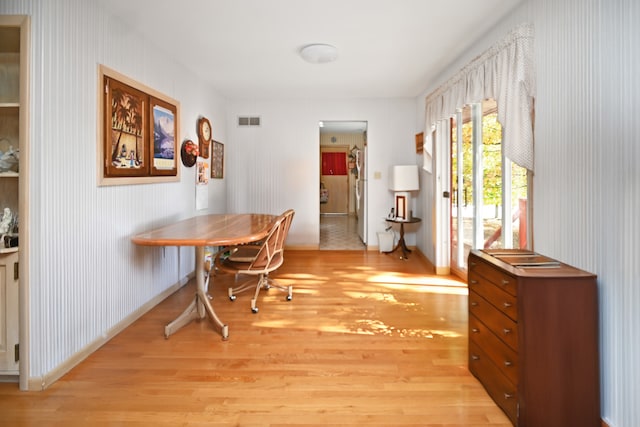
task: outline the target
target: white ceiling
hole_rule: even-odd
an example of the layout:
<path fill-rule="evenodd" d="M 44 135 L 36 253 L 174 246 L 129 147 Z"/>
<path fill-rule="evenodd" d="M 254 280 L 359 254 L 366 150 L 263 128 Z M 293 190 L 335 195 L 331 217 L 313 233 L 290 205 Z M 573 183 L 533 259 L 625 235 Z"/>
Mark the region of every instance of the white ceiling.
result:
<path fill-rule="evenodd" d="M 220 94 L 229 99 L 286 98 L 368 98 L 413 97 L 424 91 L 438 73 L 502 17 L 519 4 L 520 0 L 182 0 L 108 0 L 101 3 L 105 10 L 123 20 L 129 27 L 152 40 L 206 81 L 210 82 Z M 337 61 L 326 64 L 309 64 L 297 55 L 301 47 L 311 43 L 327 43 L 336 46 L 339 52 Z"/>

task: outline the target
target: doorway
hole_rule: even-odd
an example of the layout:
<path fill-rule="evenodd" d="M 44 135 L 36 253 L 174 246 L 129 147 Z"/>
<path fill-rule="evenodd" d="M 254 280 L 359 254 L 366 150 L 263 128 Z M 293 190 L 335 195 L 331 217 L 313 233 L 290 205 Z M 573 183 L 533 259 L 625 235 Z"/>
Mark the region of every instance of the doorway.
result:
<path fill-rule="evenodd" d="M 365 250 L 367 241 L 367 219 L 366 212 L 367 200 L 365 164 L 366 164 L 367 121 L 323 121 L 319 123 L 320 145 L 320 163 L 319 167 L 320 183 L 320 250 Z"/>

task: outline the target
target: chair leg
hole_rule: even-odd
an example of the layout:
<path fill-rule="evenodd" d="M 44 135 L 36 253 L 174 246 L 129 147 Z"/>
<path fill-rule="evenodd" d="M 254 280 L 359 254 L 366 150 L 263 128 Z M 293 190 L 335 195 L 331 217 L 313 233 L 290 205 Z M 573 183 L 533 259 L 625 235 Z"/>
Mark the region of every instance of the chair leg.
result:
<path fill-rule="evenodd" d="M 251 301 L 251 310 L 254 314 L 259 312 L 259 310 L 257 306 L 257 299 L 260 291 L 262 287 L 268 288 L 268 279 L 266 275 L 262 274 L 263 275 L 260 275 L 259 279 L 256 285 L 253 299 Z"/>
<path fill-rule="evenodd" d="M 291 285 L 285 286 L 280 284 L 277 280 L 267 277 L 266 280 L 269 283 L 268 288 L 273 287 L 287 293 L 286 300 L 291 302 L 292 298 L 292 291 L 293 287 Z"/>
<path fill-rule="evenodd" d="M 230 300 L 233 301 L 236 299 L 236 294 L 243 292 L 250 289 L 253 289 L 254 285 L 254 282 L 255 278 L 251 278 L 242 284 L 236 287 L 229 287 L 228 290 L 228 295 Z"/>
<path fill-rule="evenodd" d="M 276 288 L 287 293 L 286 298 L 287 301 L 291 301 L 292 297 L 293 287 L 290 285 L 284 286 L 274 279 L 270 278 L 267 274 L 259 275 L 259 277 L 255 286 L 252 279 L 235 288 L 229 287 L 228 290 L 228 296 L 231 301 L 236 301 L 236 294 L 247 290 L 251 288 L 255 288 L 253 297 L 251 300 L 251 310 L 254 314 L 259 312 L 257 305 L 258 297 L 261 289 L 269 290 L 271 287 Z"/>

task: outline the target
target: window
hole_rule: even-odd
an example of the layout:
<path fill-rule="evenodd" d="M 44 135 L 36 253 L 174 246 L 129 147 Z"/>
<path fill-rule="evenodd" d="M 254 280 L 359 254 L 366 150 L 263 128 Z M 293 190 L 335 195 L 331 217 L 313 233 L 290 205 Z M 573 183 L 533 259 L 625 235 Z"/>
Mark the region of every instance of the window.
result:
<path fill-rule="evenodd" d="M 523 23 L 469 63 L 434 90 L 425 99 L 425 170 L 433 175 L 433 225 L 434 262 L 437 271 L 465 269 L 466 255 L 471 248 L 496 247 L 530 246 L 530 226 L 531 202 L 529 181 L 534 169 L 533 134 L 533 111 L 535 92 L 533 25 Z M 501 144 L 485 143 L 483 134 L 500 133 Z M 527 172 L 512 166 L 512 161 L 525 168 Z M 496 102 L 479 102 L 490 97 Z M 489 121 L 493 121 L 494 127 L 490 128 Z M 434 157 L 429 151 L 432 145 Z"/>
<path fill-rule="evenodd" d="M 497 118 L 496 102 L 491 99 L 482 103 L 467 105 L 452 118 L 449 135 L 451 164 L 450 243 L 450 266 L 456 270 L 465 270 L 469 250 L 476 248 L 528 248 L 527 230 L 528 204 L 528 171 L 505 158 L 502 141 L 502 127 Z"/>

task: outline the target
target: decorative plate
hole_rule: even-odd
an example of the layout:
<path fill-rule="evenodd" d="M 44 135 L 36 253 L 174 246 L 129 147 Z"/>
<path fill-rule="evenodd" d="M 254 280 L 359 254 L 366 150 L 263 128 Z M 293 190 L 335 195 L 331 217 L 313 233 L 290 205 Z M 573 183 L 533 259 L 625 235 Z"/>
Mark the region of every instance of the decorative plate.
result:
<path fill-rule="evenodd" d="M 193 141 L 189 140 L 185 140 L 182 144 L 181 149 L 181 157 L 183 165 L 187 167 L 191 167 L 195 165 L 198 154 L 198 147 Z"/>

